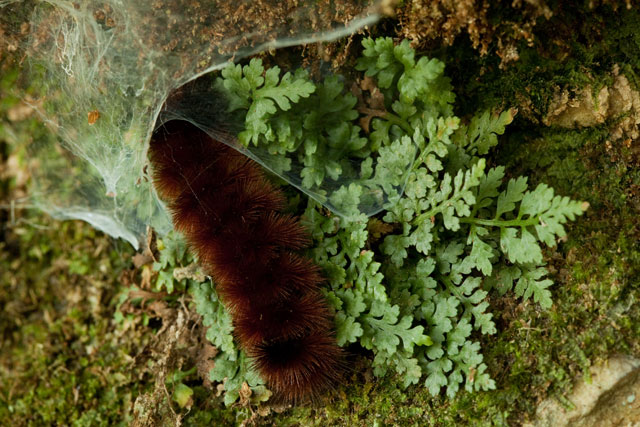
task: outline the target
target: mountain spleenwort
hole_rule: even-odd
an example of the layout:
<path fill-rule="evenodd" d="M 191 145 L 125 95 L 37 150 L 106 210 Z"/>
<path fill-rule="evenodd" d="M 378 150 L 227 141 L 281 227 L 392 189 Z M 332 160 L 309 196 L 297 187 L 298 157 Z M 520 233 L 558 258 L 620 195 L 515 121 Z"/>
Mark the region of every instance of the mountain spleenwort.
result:
<path fill-rule="evenodd" d="M 443 390 L 452 398 L 462 386 L 468 391 L 495 389 L 484 363 L 478 336 L 497 333 L 487 297 L 490 291 L 502 295 L 510 291 L 524 300 L 531 299 L 545 309 L 552 307 L 551 280 L 547 278 L 541 244 L 552 247 L 566 234 L 563 224 L 586 211 L 588 204 L 555 194 L 545 183 L 529 190 L 526 176 L 505 180 L 505 169 L 500 166 L 487 169 L 485 158 L 518 111 L 511 109 L 499 114 L 480 112 L 464 124 L 453 114 L 454 95 L 441 60 L 416 57 L 407 40 L 396 45 L 388 38 L 363 40 L 364 51 L 356 67 L 377 84 L 362 91 L 372 96 L 377 89 L 385 98 L 374 114 L 344 88 L 341 78 L 330 76 L 320 83 L 314 83 L 303 69 L 281 76 L 277 66 L 265 71 L 259 60 L 252 60 L 249 65 L 226 67 L 215 85 L 229 98 L 232 109 L 246 111 L 245 129 L 238 137 L 243 144 L 261 145 L 272 153 L 296 152 L 304 165 L 303 178 L 309 185 L 349 172 L 343 156 L 350 155 L 363 159 L 359 176 L 365 180 L 342 187 L 332 195 L 332 202 L 353 215 L 347 218 L 329 214 L 317 201 L 309 200 L 303 218 L 314 239 L 310 255 L 323 270 L 329 286 L 323 291 L 335 311 L 336 339 L 340 346 L 358 344 L 373 353 L 374 375 L 396 374 L 403 385 L 423 383 L 434 396 Z M 213 379 L 227 378 L 227 405 L 237 398 L 241 372 L 250 373 L 245 360 L 224 336 L 209 337 L 222 349 Z M 381 185 L 390 196 L 383 214 L 369 218 L 357 209 L 365 185 Z M 227 316 L 215 298 L 209 300 L 202 284 L 192 289 L 197 309 L 210 325 L 217 323 L 216 316 Z M 370 114 L 367 133 L 357 124 L 363 114 Z M 262 383 L 247 373 L 251 385 L 264 396 Z M 402 166 L 412 156 L 416 158 L 409 173 Z M 395 191 L 404 179 L 404 194 Z"/>

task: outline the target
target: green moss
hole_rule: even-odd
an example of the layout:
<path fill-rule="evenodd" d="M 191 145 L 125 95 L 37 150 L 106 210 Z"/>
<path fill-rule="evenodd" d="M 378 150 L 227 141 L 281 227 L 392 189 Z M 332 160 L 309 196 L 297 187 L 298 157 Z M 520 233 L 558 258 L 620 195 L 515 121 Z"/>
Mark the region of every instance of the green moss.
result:
<path fill-rule="evenodd" d="M 0 318 L 0 334 L 4 351 L 0 357 L 0 424 L 19 422 L 39 425 L 48 424 L 108 425 L 126 422 L 129 418 L 131 403 L 143 384 L 138 384 L 129 355 L 137 344 L 129 338 L 123 339 L 112 320 L 114 305 L 109 303 L 119 287 L 118 279 L 121 272 L 129 266 L 130 249 L 98 233 L 87 225 L 76 222 L 58 223 L 40 216 L 26 215 L 21 219 L 40 222 L 38 229 L 29 224 L 8 226 L 6 242 L 0 244 L 0 305 L 3 309 Z"/>
<path fill-rule="evenodd" d="M 640 283 L 640 228 L 637 224 L 640 202 L 640 164 L 634 151 L 621 145 L 606 149 L 607 127 L 579 130 L 541 129 L 521 117 L 502 140 L 494 163 L 507 165 L 512 175 L 528 175 L 533 183 L 546 182 L 562 194 L 591 203 L 589 212 L 569 228 L 569 239 L 545 254 L 554 273 L 553 309 L 543 312 L 533 303 L 522 304 L 509 295 L 491 300 L 499 333 L 482 344 L 486 361 L 498 390 L 472 394 L 462 392 L 454 399 L 432 398 L 421 385 L 402 390 L 393 377 L 374 382 L 369 372 L 370 361 L 367 354 L 353 355 L 354 367 L 329 403 L 299 407 L 262 417 L 247 407 L 224 408 L 195 375 L 182 379 L 194 392 L 192 409 L 183 420 L 185 425 L 233 425 L 249 419 L 264 425 L 512 425 L 531 418 L 539 401 L 551 395 L 565 402 L 575 376 L 589 378 L 589 366 L 615 353 L 636 354 L 640 353 Z M 142 316 L 118 325 L 113 321 L 117 294 L 123 283 L 121 274 L 131 269 L 131 249 L 78 222 L 59 223 L 35 214 L 21 215 L 22 223 L 10 224 L 8 210 L 0 210 L 0 340 L 0 424 L 25 424 L 106 425 L 131 422 L 134 400 L 154 387 L 153 359 L 135 365 L 130 358 L 144 349 L 151 331 Z M 622 71 L 636 85 L 640 59 L 640 11 L 612 10 L 604 6 L 591 13 L 579 6 L 565 6 L 564 12 L 536 29 L 537 40 L 564 40 L 559 44 L 520 46 L 520 61 L 505 70 L 498 69 L 499 58 L 481 58 L 461 41 L 441 54 L 454 78 L 464 113 L 486 107 L 521 105 L 543 115 L 556 87 L 606 84 L 613 64 L 622 64 Z M 23 146 L 45 134 L 44 128 L 33 121 L 13 125 L 0 120 L 0 157 L 3 161 L 16 149 L 5 141 Z M 5 96 L 18 77 L 16 70 L 2 73 L 0 84 L 0 116 L 19 101 L 16 96 Z M 0 199 L 4 204 L 17 185 L 14 180 L 0 181 Z"/>
<path fill-rule="evenodd" d="M 466 115 L 478 109 L 501 105 L 505 107 L 517 107 L 535 119 L 544 116 L 558 88 L 576 90 L 590 84 L 595 94 L 603 86 L 612 82 L 611 74 L 614 64 L 621 66 L 621 71 L 638 87 L 637 73 L 640 66 L 640 35 L 637 30 L 640 25 L 640 11 L 636 8 L 628 9 L 621 7 L 615 11 L 609 6 L 602 6 L 592 9 L 574 2 L 550 2 L 554 15 L 550 20 L 541 20 L 533 31 L 536 42 L 530 47 L 522 40 L 518 46 L 519 60 L 500 69 L 501 58 L 491 54 L 480 58 L 464 38 L 450 48 L 441 50 L 439 55 L 447 64 L 447 74 L 453 77 L 455 86 L 460 94 L 459 104 Z M 496 10 L 507 14 L 513 9 L 505 8 Z M 500 21 L 501 15 L 493 18 Z"/>

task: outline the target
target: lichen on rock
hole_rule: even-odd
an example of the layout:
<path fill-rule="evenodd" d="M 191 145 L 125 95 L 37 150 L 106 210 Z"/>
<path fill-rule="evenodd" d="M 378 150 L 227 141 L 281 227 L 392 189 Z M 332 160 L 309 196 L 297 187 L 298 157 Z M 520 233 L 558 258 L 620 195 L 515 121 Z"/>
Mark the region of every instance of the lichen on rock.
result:
<path fill-rule="evenodd" d="M 548 113 L 541 121 L 546 125 L 574 129 L 595 126 L 608 122 L 612 123 L 610 136 L 612 140 L 618 140 L 624 137 L 635 139 L 640 135 L 640 92 L 632 86 L 627 77 L 620 72 L 620 67 L 616 64 L 611 72 L 613 83 L 596 90 L 592 85 L 588 85 L 574 93 L 567 88 L 557 90 L 549 107 Z"/>

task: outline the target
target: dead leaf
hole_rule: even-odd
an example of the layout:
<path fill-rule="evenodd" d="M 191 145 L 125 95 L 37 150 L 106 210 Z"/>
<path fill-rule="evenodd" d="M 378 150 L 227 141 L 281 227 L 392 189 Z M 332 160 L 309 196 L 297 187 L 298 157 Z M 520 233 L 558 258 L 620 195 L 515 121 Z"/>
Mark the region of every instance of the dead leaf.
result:
<path fill-rule="evenodd" d="M 198 282 L 203 282 L 206 280 L 206 276 L 204 274 L 200 269 L 198 264 L 194 262 L 185 267 L 178 267 L 173 270 L 173 277 L 178 281 L 185 279 L 189 279 L 194 280 Z"/>
<path fill-rule="evenodd" d="M 130 301 L 134 299 L 141 298 L 142 300 L 142 307 L 147 301 L 154 300 L 158 300 L 163 298 L 169 295 L 165 292 L 153 292 L 147 291 L 140 289 L 136 289 L 130 291 L 128 295 Z"/>
<path fill-rule="evenodd" d="M 132 257 L 135 268 L 139 269 L 141 267 L 152 262 L 153 262 L 153 258 L 147 254 L 145 253 L 137 253 Z"/>
<path fill-rule="evenodd" d="M 216 396 L 217 397 L 221 396 L 224 391 L 225 391 L 225 387 L 224 382 L 219 384 L 218 384 L 216 388 L 217 391 Z"/>
<path fill-rule="evenodd" d="M 158 257 L 156 256 L 157 250 L 157 243 L 156 234 L 152 227 L 148 226 L 147 225 L 146 245 L 143 251 L 143 254 L 152 257 L 153 261 L 157 261 Z"/>
<path fill-rule="evenodd" d="M 165 301 L 159 300 L 153 300 L 148 306 L 148 310 L 152 311 L 158 317 L 165 320 L 175 318 L 175 309 L 170 308 Z"/>
<path fill-rule="evenodd" d="M 394 231 L 394 226 L 391 224 L 387 224 L 376 218 L 370 218 L 367 224 L 367 228 L 371 236 L 373 241 L 375 241 L 388 234 Z"/>
<path fill-rule="evenodd" d="M 387 112 L 384 103 L 384 95 L 378 88 L 374 79 L 368 76 L 359 81 L 358 87 L 354 84 L 351 90 L 358 99 L 357 110 L 365 116 L 359 118 L 359 125 L 366 133 L 370 133 L 370 121 L 375 117 L 384 117 Z M 365 96 L 365 92 L 369 92 L 367 96 Z"/>
<path fill-rule="evenodd" d="M 145 289 L 151 289 L 152 285 L 151 283 L 154 273 L 152 269 L 150 266 L 146 266 L 142 268 L 140 288 Z"/>
<path fill-rule="evenodd" d="M 363 90 L 368 91 L 372 91 L 373 89 L 377 89 L 376 81 L 370 76 L 365 76 L 364 78 L 360 80 L 360 88 Z"/>
<path fill-rule="evenodd" d="M 212 385 L 209 375 L 210 371 L 215 367 L 215 361 L 213 360 L 219 352 L 218 348 L 208 342 L 205 337 L 205 340 L 202 345 L 199 352 L 197 353 L 196 364 L 198 375 L 202 380 L 205 388 L 211 389 Z"/>
<path fill-rule="evenodd" d="M 252 392 L 247 382 L 243 382 L 240 390 L 239 391 L 239 402 L 241 406 L 245 407 L 249 405 Z"/>
<path fill-rule="evenodd" d="M 11 108 L 7 111 L 7 117 L 10 121 L 15 122 L 23 121 L 29 117 L 33 113 L 34 109 L 29 105 L 21 103 Z"/>
<path fill-rule="evenodd" d="M 100 112 L 97 110 L 93 110 L 88 113 L 88 121 L 89 125 L 92 125 L 96 123 L 100 116 Z"/>

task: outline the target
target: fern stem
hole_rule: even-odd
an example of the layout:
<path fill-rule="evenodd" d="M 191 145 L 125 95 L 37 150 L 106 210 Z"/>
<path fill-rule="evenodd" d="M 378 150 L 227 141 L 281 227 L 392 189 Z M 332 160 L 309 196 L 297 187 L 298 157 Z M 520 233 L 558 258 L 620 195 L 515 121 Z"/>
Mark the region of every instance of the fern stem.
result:
<path fill-rule="evenodd" d="M 540 219 L 536 216 L 525 220 L 520 219 L 508 220 L 493 220 L 474 218 L 461 218 L 458 220 L 462 223 L 466 223 L 478 225 L 492 226 L 504 228 L 505 227 L 524 227 L 538 224 Z"/>
<path fill-rule="evenodd" d="M 442 283 L 444 283 L 446 288 L 463 303 L 466 299 L 465 296 L 462 294 L 458 288 L 452 281 L 449 277 L 440 274 L 439 278 Z"/>
<path fill-rule="evenodd" d="M 410 136 L 414 134 L 414 130 L 409 123 L 404 120 L 400 117 L 390 112 L 386 112 L 383 117 L 385 119 L 391 123 L 398 126 L 406 132 Z"/>

